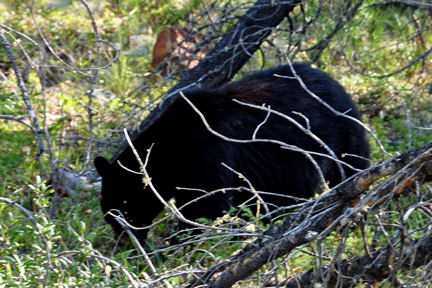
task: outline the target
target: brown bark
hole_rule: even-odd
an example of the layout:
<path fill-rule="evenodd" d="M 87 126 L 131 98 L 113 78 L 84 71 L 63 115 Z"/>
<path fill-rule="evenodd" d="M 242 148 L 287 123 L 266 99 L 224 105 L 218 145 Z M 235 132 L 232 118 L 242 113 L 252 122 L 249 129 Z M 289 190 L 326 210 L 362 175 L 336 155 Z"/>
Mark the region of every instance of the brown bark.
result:
<path fill-rule="evenodd" d="M 199 83 L 203 86 L 208 87 L 217 87 L 229 81 L 241 68 L 255 52 L 272 31 L 294 8 L 301 1 L 295 0 L 291 1 L 259 0 L 244 15 L 238 18 L 238 22 L 208 54 L 204 59 L 172 88 L 170 92 L 179 90 L 193 83 Z"/>

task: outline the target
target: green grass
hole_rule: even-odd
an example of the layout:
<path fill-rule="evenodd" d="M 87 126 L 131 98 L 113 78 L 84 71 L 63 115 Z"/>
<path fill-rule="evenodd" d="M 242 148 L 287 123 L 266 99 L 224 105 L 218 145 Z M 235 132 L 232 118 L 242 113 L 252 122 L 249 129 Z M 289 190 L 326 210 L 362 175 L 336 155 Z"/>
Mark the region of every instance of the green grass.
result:
<path fill-rule="evenodd" d="M 420 41 L 407 39 L 417 29 L 412 22 L 412 12 L 391 10 L 381 14 L 372 8 L 364 8 L 353 21 L 358 24 L 346 27 L 320 56 L 317 65 L 338 80 L 354 98 L 363 114 L 363 119 L 380 139 L 389 153 L 402 152 L 430 141 L 432 132 L 412 128 L 410 141 L 405 107 L 409 107 L 413 125 L 430 126 L 430 96 L 424 91 L 432 80 L 430 73 L 422 74 L 418 65 L 384 80 L 353 72 L 346 64 L 346 57 L 353 55 L 352 67 L 367 75 L 375 76 L 398 69 L 424 50 Z M 129 287 L 128 279 L 118 267 L 90 256 L 97 252 L 116 261 L 129 271 L 142 278 L 151 271 L 131 247 L 117 247 L 110 227 L 103 222 L 103 216 L 99 206 L 99 191 L 95 188 L 77 189 L 76 195 L 62 198 L 57 219 L 49 219 L 50 194 L 36 178 L 41 173 L 38 161 L 30 162 L 37 150 L 33 134 L 22 124 L 0 119 L 0 197 L 10 198 L 34 213 L 34 217 L 48 242 L 51 254 L 48 287 Z M 147 112 L 138 109 L 170 88 L 164 81 L 138 98 L 132 92 L 144 81 L 151 71 L 151 48 L 156 34 L 166 26 L 177 23 L 184 24 L 188 13 L 200 7 L 200 1 L 151 1 L 127 1 L 113 0 L 104 2 L 90 1 L 101 37 L 120 48 L 119 58 L 114 64 L 100 72 L 97 88 L 111 92 L 108 96 L 102 93 L 95 96 L 93 106 L 95 110 L 93 134 L 97 140 L 117 133 L 112 131 L 139 124 Z M 36 72 L 30 69 L 21 49 L 14 45 L 13 50 L 24 74 L 29 95 L 41 125 L 45 105 L 49 132 L 51 137 L 55 159 L 63 165 L 80 170 L 84 168 L 84 158 L 87 146 L 84 140 L 66 144 L 65 137 L 76 135 L 88 137 L 87 91 L 91 88 L 91 78 L 76 71 L 53 67 L 47 68 L 48 83 L 45 104 Z M 44 245 L 30 220 L 15 208 L 0 202 L 0 287 L 41 287 L 48 260 Z M 61 59 L 73 67 L 82 68 L 94 67 L 96 59 L 95 33 L 80 1 L 72 1 L 68 6 L 48 9 L 37 0 L 35 17 L 45 36 Z M 183 264 L 208 266 L 229 256 L 241 245 L 228 243 L 217 247 L 201 261 L 204 254 L 187 248 L 174 254 L 166 252 L 153 256 L 154 264 L 163 271 L 169 271 Z M 28 10 L 31 0 L 21 1 L 5 0 L 0 3 L 0 22 L 41 41 Z M 10 69 L 3 70 L 9 62 L 0 46 L 0 68 L 9 77 L 9 83 L 0 86 L 0 114 L 18 117 L 28 114 Z M 334 27 L 334 16 L 322 17 L 312 34 L 294 36 L 310 45 Z M 160 246 L 173 229 L 173 219 L 169 219 L 151 230 L 149 248 Z M 346 249 L 342 258 L 353 257 L 364 249 L 359 229 L 353 229 L 346 240 Z M 315 257 L 299 253 L 288 261 L 295 271 L 305 271 L 315 266 Z M 410 216 L 408 225 L 410 229 L 427 224 L 430 217 L 420 211 L 414 211 Z M 244 70 L 254 70 L 275 65 L 276 61 L 259 58 L 248 63 Z M 333 232 L 325 240 L 326 249 L 335 252 L 342 234 Z M 101 45 L 102 66 L 115 58 L 115 50 L 105 45 Z M 95 154 L 108 156 L 115 152 L 118 143 L 112 146 L 94 146 Z M 42 155 L 43 180 L 48 179 L 51 171 L 47 155 Z M 29 42 L 21 39 L 21 44 L 35 60 L 39 51 Z M 372 159 L 381 160 L 381 152 L 371 139 Z M 209 250 L 219 240 L 210 240 L 200 246 L 202 250 Z M 306 52 L 298 54 L 297 61 L 306 61 L 313 55 Z M 169 280 L 173 286 L 186 280 L 182 276 Z M 257 56 L 275 56 L 275 52 L 258 51 Z M 47 64 L 64 65 L 52 56 Z M 418 199 L 406 198 L 405 204 L 407 208 Z M 432 34 L 424 33 L 425 41 L 432 44 Z M 140 36 L 142 43 L 132 43 L 131 36 Z M 311 9 L 306 11 L 306 17 L 312 17 L 317 10 Z M 429 58 L 423 64 L 430 70 L 432 63 Z M 141 111 L 129 120 L 129 112 Z M 423 230 L 413 234 L 412 238 L 420 237 Z M 396 211 L 397 207 L 389 203 L 390 211 Z M 368 229 L 372 236 L 375 228 L 371 225 Z M 61 254 L 66 251 L 76 251 L 76 254 Z M 386 239 L 379 239 L 381 245 L 386 245 Z M 330 13 L 326 5 L 322 13 Z M 281 278 L 287 273 L 280 271 Z M 394 39 L 405 39 L 398 43 Z M 316 251 L 316 246 L 308 250 Z"/>

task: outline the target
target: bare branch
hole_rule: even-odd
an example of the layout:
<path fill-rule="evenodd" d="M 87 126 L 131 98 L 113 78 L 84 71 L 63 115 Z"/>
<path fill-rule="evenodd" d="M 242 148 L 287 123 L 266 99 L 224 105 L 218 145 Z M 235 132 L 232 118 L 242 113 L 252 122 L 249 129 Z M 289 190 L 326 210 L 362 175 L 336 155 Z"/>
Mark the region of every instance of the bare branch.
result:
<path fill-rule="evenodd" d="M 36 133 L 36 137 L 38 140 L 39 150 L 33 159 L 39 158 L 40 155 L 44 153 L 45 150 L 43 142 L 43 136 L 42 138 L 43 133 L 40 128 L 39 125 L 36 114 L 34 111 L 26 88 L 20 71 L 16 62 L 14 54 L 12 52 L 11 47 L 4 34 L 2 29 L 0 29 L 0 40 L 5 48 L 8 57 L 12 64 L 12 67 L 15 73 L 17 79 L 18 85 L 21 91 L 22 97 L 30 116 L 32 120 L 32 124 L 34 128 L 34 132 Z"/>
<path fill-rule="evenodd" d="M 417 149 L 401 155 L 385 163 L 379 164 L 359 173 L 352 178 L 348 179 L 308 205 L 291 215 L 281 224 L 270 229 L 265 234 L 273 238 L 263 243 L 256 242 L 253 248 L 245 249 L 243 253 L 231 259 L 210 269 L 201 277 L 193 281 L 188 287 L 199 287 L 196 285 L 206 285 L 206 287 L 231 287 L 234 283 L 247 277 L 267 263 L 290 252 L 296 247 L 316 239 L 325 237 L 332 228 L 347 219 L 352 220 L 354 215 L 364 207 L 365 203 L 354 199 L 360 194 L 367 191 L 372 183 L 378 179 L 405 169 L 410 166 L 415 167 L 420 166 L 413 178 L 405 179 L 403 184 L 393 189 L 381 192 L 397 195 L 401 195 L 413 189 L 416 180 L 432 181 L 432 164 L 424 162 L 432 159 L 432 142 Z M 396 179 L 386 180 L 390 189 L 391 185 Z M 318 207 L 329 207 L 323 212 L 318 212 Z M 373 201 L 374 205 L 379 205 L 385 203 Z M 214 276 L 217 272 L 223 272 L 219 275 Z"/>

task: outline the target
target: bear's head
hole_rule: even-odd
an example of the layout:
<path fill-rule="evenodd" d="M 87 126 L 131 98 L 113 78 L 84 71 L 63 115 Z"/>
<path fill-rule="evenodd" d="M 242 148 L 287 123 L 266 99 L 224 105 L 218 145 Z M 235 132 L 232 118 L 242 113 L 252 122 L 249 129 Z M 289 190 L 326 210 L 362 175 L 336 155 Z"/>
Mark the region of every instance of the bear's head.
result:
<path fill-rule="evenodd" d="M 106 158 L 98 156 L 94 159 L 94 164 L 99 175 L 102 176 L 101 207 L 105 219 L 114 229 L 116 240 L 121 236 L 120 240 L 125 240 L 125 225 L 129 225 L 135 227 L 142 227 L 152 223 L 146 220 L 146 213 L 142 212 L 146 210 L 145 205 L 144 193 L 136 193 L 136 191 L 143 191 L 142 175 L 134 174 L 124 169 L 117 163 L 110 163 Z M 147 230 L 137 230 L 133 233 L 140 239 L 145 239 L 147 234 Z M 126 220 L 127 224 L 123 225 L 120 223 Z"/>

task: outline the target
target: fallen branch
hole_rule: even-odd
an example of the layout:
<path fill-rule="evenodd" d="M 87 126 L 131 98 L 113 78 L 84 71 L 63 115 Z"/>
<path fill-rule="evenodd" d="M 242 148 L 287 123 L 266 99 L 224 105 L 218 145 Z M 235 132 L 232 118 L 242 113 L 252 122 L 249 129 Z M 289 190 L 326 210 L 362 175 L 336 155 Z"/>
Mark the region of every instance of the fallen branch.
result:
<path fill-rule="evenodd" d="M 311 201 L 303 208 L 287 217 L 281 224 L 268 230 L 265 234 L 273 239 L 261 243 L 258 241 L 246 248 L 243 252 L 229 260 L 212 267 L 201 277 L 192 281 L 188 288 L 196 287 L 200 285 L 207 287 L 230 287 L 236 282 L 246 278 L 263 266 L 273 260 L 289 253 L 295 248 L 312 241 L 322 239 L 339 224 L 351 221 L 366 205 L 380 205 L 383 201 L 375 201 L 386 194 L 390 197 L 404 194 L 414 186 L 416 181 L 432 181 L 432 165 L 426 162 L 432 159 L 432 142 L 421 147 L 398 156 L 387 162 L 378 164 L 360 173 L 337 186 L 317 199 Z M 390 175 L 394 176 L 370 189 L 371 185 L 379 179 Z M 366 196 L 361 198 L 361 194 L 370 190 Z"/>
<path fill-rule="evenodd" d="M 337 271 L 327 266 L 322 268 L 318 274 L 330 278 L 326 287 L 337 287 L 344 288 L 353 287 L 356 281 L 358 284 L 362 279 L 363 283 L 385 280 L 395 270 L 395 263 L 397 260 L 397 266 L 406 270 L 412 270 L 424 265 L 431 266 L 432 256 L 432 236 L 429 235 L 418 240 L 405 245 L 403 249 L 401 248 L 391 247 L 373 252 L 372 257 L 368 255 L 340 261 L 337 265 Z M 315 276 L 316 272 L 312 269 L 302 274 L 294 277 L 281 285 L 287 288 L 310 287 L 316 280 Z"/>

